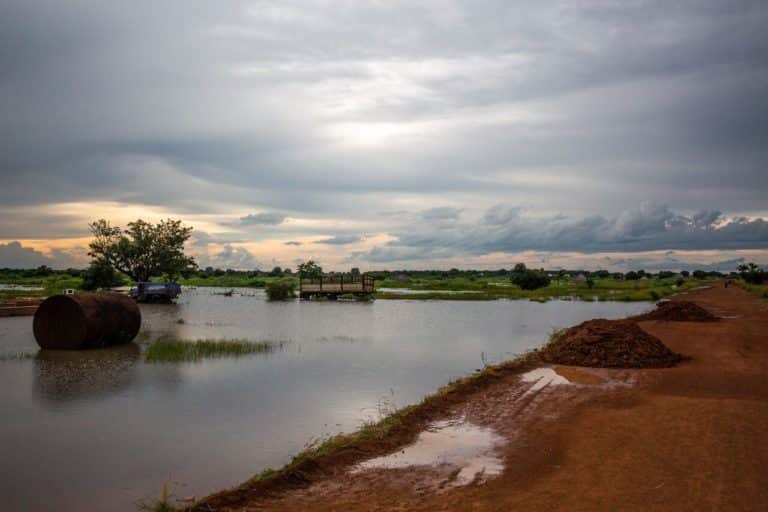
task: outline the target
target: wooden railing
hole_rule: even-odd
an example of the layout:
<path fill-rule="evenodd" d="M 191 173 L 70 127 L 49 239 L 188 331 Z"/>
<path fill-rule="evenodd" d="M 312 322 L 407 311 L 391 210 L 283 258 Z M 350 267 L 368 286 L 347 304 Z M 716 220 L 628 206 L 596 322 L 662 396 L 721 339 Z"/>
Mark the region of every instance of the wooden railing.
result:
<path fill-rule="evenodd" d="M 374 277 L 365 274 L 361 275 L 352 275 L 339 274 L 333 275 L 320 276 L 315 278 L 300 278 L 300 292 L 323 293 L 373 293 L 374 289 Z"/>

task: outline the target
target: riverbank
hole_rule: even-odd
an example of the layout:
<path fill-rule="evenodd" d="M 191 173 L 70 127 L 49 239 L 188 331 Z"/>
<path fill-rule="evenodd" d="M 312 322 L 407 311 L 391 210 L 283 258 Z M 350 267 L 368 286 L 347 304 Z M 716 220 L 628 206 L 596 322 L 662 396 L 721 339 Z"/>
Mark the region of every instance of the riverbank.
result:
<path fill-rule="evenodd" d="M 644 321 L 640 326 L 672 349 L 693 358 L 674 369 L 618 370 L 551 367 L 537 378 L 519 377 L 539 364 L 533 356 L 492 368 L 451 386 L 421 403 L 389 418 L 388 422 L 354 435 L 336 438 L 313 452 L 305 453 L 286 469 L 265 474 L 240 487 L 214 495 L 198 503 L 194 510 L 493 510 L 505 509 L 596 510 L 762 509 L 768 502 L 768 476 L 763 470 L 768 461 L 764 435 L 768 427 L 768 304 L 736 287 L 715 287 L 672 298 L 692 301 L 723 318 L 715 323 Z M 480 454 L 485 464 L 468 480 L 457 477 L 463 472 L 462 463 L 366 467 L 364 471 L 357 465 L 420 443 L 428 431 L 440 432 L 441 421 L 493 433 L 494 443 Z M 446 449 L 462 441 L 453 437 Z"/>

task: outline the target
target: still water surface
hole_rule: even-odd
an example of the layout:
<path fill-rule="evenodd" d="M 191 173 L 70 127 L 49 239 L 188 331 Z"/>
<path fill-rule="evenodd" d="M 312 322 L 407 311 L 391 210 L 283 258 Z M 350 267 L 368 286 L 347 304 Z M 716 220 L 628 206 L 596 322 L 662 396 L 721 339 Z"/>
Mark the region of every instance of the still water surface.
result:
<path fill-rule="evenodd" d="M 551 330 L 596 317 L 616 318 L 648 309 L 645 303 L 578 302 L 381 300 L 371 303 L 339 302 L 266 302 L 262 292 L 242 288 L 231 297 L 220 295 L 221 289 L 187 289 L 175 305 L 142 305 L 143 326 L 136 344 L 108 350 L 63 353 L 39 351 L 32 335 L 32 317 L 0 318 L 0 492 L 7 510 L 56 510 L 133 511 L 138 501 L 155 498 L 165 480 L 178 497 L 201 495 L 240 483 L 266 467 L 281 467 L 311 439 L 357 428 L 363 420 L 375 419 L 381 410 L 412 404 L 455 377 L 465 375 L 487 363 L 500 362 L 544 342 Z M 216 359 L 193 363 L 151 364 L 142 362 L 141 344 L 165 336 L 192 340 L 201 338 L 287 341 L 275 352 L 234 359 Z"/>

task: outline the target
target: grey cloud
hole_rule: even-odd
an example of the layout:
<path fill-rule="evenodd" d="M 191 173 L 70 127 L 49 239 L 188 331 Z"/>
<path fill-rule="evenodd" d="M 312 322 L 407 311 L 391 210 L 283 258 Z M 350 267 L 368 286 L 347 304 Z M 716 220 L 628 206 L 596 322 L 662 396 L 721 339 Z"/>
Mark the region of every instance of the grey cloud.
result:
<path fill-rule="evenodd" d="M 425 210 L 421 212 L 421 217 L 426 220 L 431 221 L 453 221 L 458 219 L 463 209 L 447 206 L 442 207 L 437 207 Z"/>
<path fill-rule="evenodd" d="M 627 204 L 647 196 L 692 212 L 715 203 L 724 210 L 764 215 L 768 183 L 764 178 L 768 152 L 768 97 L 763 89 L 768 75 L 768 5 L 764 2 L 585 2 L 432 1 L 403 3 L 359 2 L 215 2 L 189 1 L 106 3 L 9 0 L 3 4 L 0 91 L 0 214 L 13 205 L 98 201 L 156 205 L 181 213 L 274 210 L 297 215 L 382 221 L 377 212 L 445 202 L 465 211 L 505 201 L 537 210 L 557 209 L 582 220 L 544 223 L 550 237 L 529 233 L 500 233 L 513 222 L 515 211 L 488 212 L 481 233 L 444 232 L 437 241 L 461 251 L 467 237 L 473 246 L 543 245 L 578 246 L 577 233 L 589 237 L 582 245 L 607 245 L 600 240 L 630 232 L 629 249 L 671 219 L 618 217 Z M 31 218 L 29 223 L 0 226 L 4 239 L 62 236 L 50 215 Z M 365 138 L 380 127 L 396 134 L 373 144 Z M 394 214 L 382 230 L 400 232 L 400 219 Z M 333 129 L 344 123 L 363 123 L 335 137 Z M 705 232 L 712 221 L 692 218 Z"/>
<path fill-rule="evenodd" d="M 254 255 L 244 247 L 236 246 L 228 243 L 224 245 L 220 252 L 212 254 L 208 252 L 202 253 L 193 253 L 200 267 L 210 266 L 218 268 L 227 268 L 239 270 L 251 270 L 260 268 L 262 265 Z"/>
<path fill-rule="evenodd" d="M 45 265 L 59 269 L 72 267 L 79 268 L 84 266 L 87 261 L 86 248 L 76 248 L 66 251 L 58 249 L 52 250 L 50 256 L 30 247 L 24 247 L 19 241 L 12 241 L 5 244 L 0 243 L 0 268 L 31 268 Z"/>
<path fill-rule="evenodd" d="M 284 222 L 287 216 L 278 212 L 261 212 L 256 214 L 250 214 L 239 219 L 243 225 L 278 225 Z"/>
<path fill-rule="evenodd" d="M 491 225 L 502 225 L 510 223 L 514 219 L 518 217 L 520 213 L 520 208 L 512 207 L 508 207 L 501 205 L 496 205 L 488 209 L 483 216 L 483 223 Z"/>
<path fill-rule="evenodd" d="M 241 243 L 244 241 L 236 235 L 227 233 L 216 234 L 218 235 L 214 236 L 204 231 L 194 230 L 190 240 L 190 245 L 193 247 L 206 247 L 211 244 L 222 244 Z"/>
<path fill-rule="evenodd" d="M 303 245 L 303 243 L 299 241 L 289 241 L 285 242 L 285 245 L 292 246 L 299 246 Z"/>
<path fill-rule="evenodd" d="M 28 247 L 24 247 L 17 241 L 13 241 L 6 244 L 0 244 L 0 268 L 25 268 L 36 267 L 42 265 L 52 266 L 53 260 L 41 252 Z"/>
<path fill-rule="evenodd" d="M 363 237 L 359 235 L 339 235 L 315 241 L 314 243 L 319 244 L 340 245 L 344 245 L 356 243 L 362 241 Z"/>
<path fill-rule="evenodd" d="M 643 203 L 639 207 L 627 210 L 613 217 L 593 216 L 577 219 L 558 217 L 539 218 L 516 215 L 499 215 L 500 207 L 492 207 L 478 223 L 457 225 L 452 229 L 435 229 L 427 225 L 413 228 L 406 232 L 392 233 L 397 238 L 387 243 L 385 247 L 375 247 L 367 253 L 358 253 L 357 257 L 374 261 L 393 261 L 434 257 L 435 251 L 453 256 L 464 255 L 479 255 L 497 252 L 546 251 L 571 251 L 584 253 L 607 252 L 633 252 L 674 249 L 689 250 L 722 249 L 768 249 L 768 222 L 761 218 L 752 220 L 742 217 L 724 218 L 719 211 L 700 211 L 689 217 L 674 212 L 666 206 L 653 203 Z"/>

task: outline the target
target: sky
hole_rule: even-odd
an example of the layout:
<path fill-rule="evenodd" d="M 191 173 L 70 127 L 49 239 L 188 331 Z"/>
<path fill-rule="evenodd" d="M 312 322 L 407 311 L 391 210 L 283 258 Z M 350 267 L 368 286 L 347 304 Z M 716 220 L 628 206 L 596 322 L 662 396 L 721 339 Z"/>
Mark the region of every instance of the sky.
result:
<path fill-rule="evenodd" d="M 88 223 L 102 217 L 123 228 L 131 220 L 181 219 L 195 230 L 187 248 L 201 266 L 244 269 L 286 267 L 314 258 L 327 269 L 508 268 L 519 261 L 545 268 L 669 269 L 698 268 L 733 270 L 743 260 L 768 264 L 768 5 L 763 1 L 581 1 L 445 0 L 167 1 L 0 0 L 0 267 L 87 266 Z"/>

